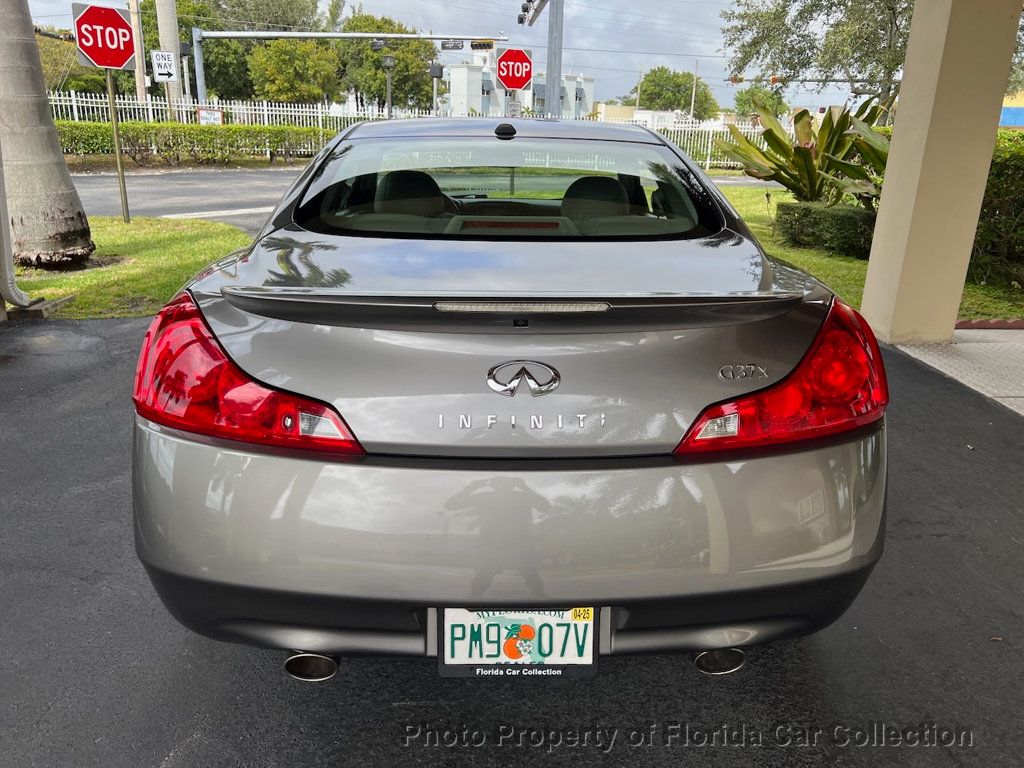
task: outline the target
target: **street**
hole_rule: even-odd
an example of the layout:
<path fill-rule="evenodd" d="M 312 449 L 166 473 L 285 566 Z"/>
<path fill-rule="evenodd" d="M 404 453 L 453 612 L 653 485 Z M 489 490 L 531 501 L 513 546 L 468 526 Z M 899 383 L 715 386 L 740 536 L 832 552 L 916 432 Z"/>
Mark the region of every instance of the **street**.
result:
<path fill-rule="evenodd" d="M 130 211 L 133 216 L 165 216 L 212 219 L 235 225 L 254 235 L 288 187 L 301 171 L 302 165 L 284 167 L 249 170 L 196 170 L 132 173 L 126 174 Z M 96 174 L 77 174 L 72 178 L 88 215 L 120 216 L 121 211 L 116 174 L 111 173 Z"/>
<path fill-rule="evenodd" d="M 254 235 L 288 187 L 301 171 L 302 164 L 289 167 L 239 170 L 192 170 L 161 172 L 129 173 L 126 180 L 131 214 L 135 216 L 166 216 L 196 218 L 207 218 L 232 224 Z M 116 174 L 76 174 L 73 179 L 88 215 L 119 216 L 121 212 Z M 757 186 L 765 183 L 745 176 L 721 176 L 714 179 L 720 186 Z M 530 188 L 535 188 L 544 177 L 528 177 Z M 564 185 L 564 179 L 554 178 L 551 183 Z M 445 180 L 454 183 L 459 178 L 453 177 Z"/>
<path fill-rule="evenodd" d="M 1019 765 L 1022 657 L 1021 647 L 1024 521 L 1019 517 L 1019 483 L 1008 482 L 1024 465 L 1023 418 L 898 352 L 886 353 L 893 393 L 889 415 L 890 477 L 887 551 L 856 603 L 837 624 L 810 638 L 754 650 L 740 673 L 722 678 L 702 677 L 685 655 L 601 659 L 599 677 L 581 681 L 533 679 L 517 688 L 502 680 L 442 680 L 432 659 L 344 659 L 336 679 L 318 686 L 296 682 L 283 673 L 284 653 L 209 642 L 182 629 L 160 605 L 133 551 L 130 487 L 130 382 L 146 319 L 99 321 L 23 321 L 0 328 L 0 400 L 6 404 L 0 451 L 4 458 L 3 546 L 0 550 L 0 640 L 0 710 L 4 765 L 96 768 L 438 764 L 507 765 L 520 762 L 592 765 L 604 754 L 615 764 L 808 765 Z M 946 728 L 969 734 L 973 746 L 853 746 L 855 733 L 873 734 L 873 725 Z M 618 734 L 613 744 L 569 747 L 566 732 L 605 728 Z M 462 729 L 442 746 L 424 746 L 428 733 Z M 665 740 L 689 723 L 691 742 Z M 717 732 L 719 747 L 699 746 Z M 745 739 L 747 747 L 721 746 Z"/>

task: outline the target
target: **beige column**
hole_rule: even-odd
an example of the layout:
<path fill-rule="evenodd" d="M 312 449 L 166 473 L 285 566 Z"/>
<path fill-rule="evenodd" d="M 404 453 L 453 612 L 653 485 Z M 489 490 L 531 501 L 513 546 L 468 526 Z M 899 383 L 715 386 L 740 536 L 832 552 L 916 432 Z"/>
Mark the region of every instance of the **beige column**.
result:
<path fill-rule="evenodd" d="M 880 338 L 891 343 L 949 341 L 952 336 L 974 237 L 1022 8 L 1021 0 L 918 0 L 915 4 L 906 61 L 890 155 L 869 264 L 862 310 Z"/>

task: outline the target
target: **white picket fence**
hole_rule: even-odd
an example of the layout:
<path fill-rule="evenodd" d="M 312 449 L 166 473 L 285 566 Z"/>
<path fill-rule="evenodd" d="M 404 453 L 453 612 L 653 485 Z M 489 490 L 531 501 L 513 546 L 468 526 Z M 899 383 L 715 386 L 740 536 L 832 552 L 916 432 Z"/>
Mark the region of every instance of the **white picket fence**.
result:
<path fill-rule="evenodd" d="M 217 100 L 202 102 L 187 97 L 175 102 L 170 110 L 166 98 L 154 96 L 144 102 L 132 97 L 118 95 L 115 99 L 119 121 L 159 122 L 172 118 L 177 122 L 196 123 L 199 107 L 222 110 L 225 124 L 260 125 L 282 125 L 339 130 L 356 121 L 386 119 L 386 111 L 377 109 L 347 110 L 325 103 L 288 103 L 263 101 Z M 76 121 L 95 121 L 106 122 L 110 120 L 109 102 L 105 94 L 52 91 L 48 95 L 54 119 Z M 425 117 L 432 115 L 430 111 L 403 109 L 393 109 L 395 118 Z"/>
<path fill-rule="evenodd" d="M 183 99 L 172 104 L 174 121 L 196 124 L 199 107 L 222 110 L 224 124 L 244 125 L 314 127 L 337 132 L 356 122 L 387 119 L 386 112 L 375 108 L 355 110 L 324 103 L 309 104 L 254 101 L 217 100 L 200 103 L 193 99 Z M 741 166 L 726 157 L 715 145 L 715 138 L 729 138 L 729 131 L 725 126 L 704 125 L 658 126 L 656 130 L 685 151 L 705 168 L 733 168 Z M 53 91 L 48 94 L 54 120 L 109 122 L 111 116 L 106 95 L 71 91 Z M 157 96 L 143 102 L 129 96 L 117 96 L 115 100 L 119 121 L 161 122 L 172 118 L 166 99 Z M 395 109 L 392 114 L 396 118 L 428 117 L 434 115 L 430 111 Z M 741 132 L 755 143 L 763 147 L 760 128 L 742 125 Z M 304 150 L 312 155 L 318 148 L 311 146 Z M 642 125 L 638 120 L 631 123 Z"/>

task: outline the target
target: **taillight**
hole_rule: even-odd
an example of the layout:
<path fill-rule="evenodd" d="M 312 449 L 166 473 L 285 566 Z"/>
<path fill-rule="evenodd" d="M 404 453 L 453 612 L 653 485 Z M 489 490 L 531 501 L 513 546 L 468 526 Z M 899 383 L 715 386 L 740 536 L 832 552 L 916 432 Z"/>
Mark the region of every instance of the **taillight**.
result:
<path fill-rule="evenodd" d="M 270 388 L 254 380 L 229 359 L 207 326 L 192 298 L 186 293 L 175 298 L 157 314 L 145 336 L 136 371 L 133 398 L 138 413 L 153 422 L 188 432 L 256 444 L 356 455 L 364 451 L 339 415 L 327 404 Z"/>
<path fill-rule="evenodd" d="M 786 379 L 766 389 L 709 407 L 694 422 L 675 451 L 679 455 L 767 447 L 834 435 L 873 423 L 883 416 L 889 397 L 884 367 L 876 340 L 869 326 L 855 310 L 836 299 L 809 351 Z"/>

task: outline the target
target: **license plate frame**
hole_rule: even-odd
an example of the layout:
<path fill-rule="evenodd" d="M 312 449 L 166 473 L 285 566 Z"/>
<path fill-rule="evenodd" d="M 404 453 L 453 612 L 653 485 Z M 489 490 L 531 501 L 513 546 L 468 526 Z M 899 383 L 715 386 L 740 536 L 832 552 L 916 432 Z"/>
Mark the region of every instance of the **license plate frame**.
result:
<path fill-rule="evenodd" d="M 596 606 L 580 608 L 507 609 L 471 609 L 452 607 L 437 609 L 437 657 L 439 674 L 444 677 L 480 677 L 549 679 L 584 678 L 596 676 L 598 667 L 600 609 Z M 499 623 L 501 642 L 504 646 L 506 625 L 511 626 L 511 619 L 519 619 L 521 624 L 536 625 L 547 624 L 552 626 L 552 638 L 555 638 L 555 628 L 565 623 L 589 627 L 589 654 L 580 656 L 588 660 L 575 663 L 554 663 L 500 660 L 475 662 L 449 661 L 448 630 L 450 616 L 466 615 L 466 613 L 494 615 L 475 618 L 476 622 L 491 619 L 490 623 Z M 589 611 L 589 618 L 571 618 L 580 611 Z M 575 634 L 568 638 L 575 643 L 579 630 L 565 630 Z M 559 612 L 566 613 L 564 617 L 553 615 Z M 539 646 L 540 638 L 535 638 Z M 542 649 L 538 646 L 538 656 Z"/>

